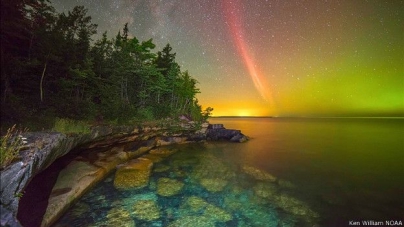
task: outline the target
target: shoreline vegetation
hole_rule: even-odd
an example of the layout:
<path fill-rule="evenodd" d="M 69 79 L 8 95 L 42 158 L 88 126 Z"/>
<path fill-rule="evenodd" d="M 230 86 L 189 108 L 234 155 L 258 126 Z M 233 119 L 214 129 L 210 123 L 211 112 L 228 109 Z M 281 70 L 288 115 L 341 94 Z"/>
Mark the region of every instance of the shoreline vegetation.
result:
<path fill-rule="evenodd" d="M 193 121 L 200 122 L 206 120 L 213 108 L 209 107 L 203 110 L 195 95 L 201 92 L 197 86 L 198 82 L 187 70 L 183 70 L 176 61 L 176 54 L 169 43 L 160 50 L 155 50 L 156 46 L 152 39 L 141 41 L 136 38 L 135 34 L 130 34 L 127 22 L 117 34 L 109 34 L 106 30 L 97 41 L 92 38 L 97 32 L 97 25 L 92 22 L 87 9 L 82 6 L 77 6 L 65 13 L 58 13 L 48 1 L 35 0 L 27 2 L 18 0 L 1 2 L 1 96 L 1 133 L 6 135 L 7 129 L 16 125 L 34 131 L 39 131 L 52 128 L 61 119 L 78 122 L 82 121 L 92 125 L 117 125 L 136 124 L 169 118 L 176 119 L 183 116 Z"/>
<path fill-rule="evenodd" d="M 127 22 L 117 34 L 109 35 L 106 30 L 98 41 L 92 38 L 97 32 L 97 25 L 93 23 L 84 6 L 77 6 L 66 13 L 58 13 L 48 1 L 35 0 L 29 2 L 17 0 L 1 2 L 1 107 L 1 120 L 0 131 L 2 144 L 0 165 L 2 169 L 18 156 L 18 151 L 25 146 L 21 139 L 23 131 L 37 132 L 42 131 L 69 133 L 89 133 L 92 127 L 101 125 L 115 127 L 129 125 L 160 125 L 168 119 L 176 124 L 182 118 L 201 123 L 209 117 L 213 108 L 209 107 L 203 110 L 196 97 L 200 90 L 196 86 L 198 82 L 187 70 L 183 71 L 176 61 L 176 55 L 169 43 L 161 50 L 155 51 L 156 46 L 152 39 L 141 41 L 131 34 Z"/>
<path fill-rule="evenodd" d="M 208 118 L 276 118 L 280 119 L 287 118 L 299 118 L 303 119 L 307 118 L 312 119 L 326 119 L 330 118 L 331 119 L 335 118 L 342 119 L 354 119 L 358 118 L 359 119 L 364 118 L 368 118 L 373 119 L 371 118 L 380 119 L 378 118 L 382 119 L 386 118 L 387 119 L 404 119 L 404 117 L 400 116 L 349 116 L 343 117 L 339 116 L 329 116 L 331 117 L 323 116 L 322 117 L 316 116 L 318 117 L 310 116 L 211 116 Z"/>

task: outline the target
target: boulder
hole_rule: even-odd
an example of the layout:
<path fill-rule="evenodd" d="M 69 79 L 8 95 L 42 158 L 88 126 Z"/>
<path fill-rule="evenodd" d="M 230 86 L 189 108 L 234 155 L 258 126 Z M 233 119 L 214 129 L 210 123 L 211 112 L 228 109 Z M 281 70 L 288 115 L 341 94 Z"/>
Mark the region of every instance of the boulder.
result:
<path fill-rule="evenodd" d="M 226 180 L 218 178 L 203 178 L 200 180 L 200 184 L 207 190 L 211 192 L 218 192 L 222 191 L 227 184 L 228 183 Z"/>
<path fill-rule="evenodd" d="M 191 196 L 186 199 L 183 203 L 180 208 L 180 213 L 186 216 L 199 215 L 205 217 L 209 220 L 213 222 L 225 222 L 229 221 L 233 219 L 232 215 L 223 209 L 216 206 L 207 202 L 201 198 L 196 196 Z"/>
<path fill-rule="evenodd" d="M 184 183 L 174 179 L 166 178 L 159 178 L 157 184 L 157 194 L 163 196 L 172 196 L 178 194 L 182 189 L 184 185 Z"/>
<path fill-rule="evenodd" d="M 119 189 L 123 189 L 140 188 L 145 187 L 149 182 L 150 173 L 153 165 L 152 161 L 148 159 L 144 158 L 138 158 L 133 160 L 132 160 L 125 164 L 119 167 L 115 175 L 114 184 L 115 188 Z"/>
<path fill-rule="evenodd" d="M 191 174 L 192 179 L 199 181 L 202 179 L 216 179 L 229 180 L 235 177 L 235 172 L 230 169 L 225 163 L 211 154 L 203 154 L 199 159 L 199 163 L 195 166 Z M 206 182 L 207 183 L 210 181 Z"/>
<path fill-rule="evenodd" d="M 207 128 L 210 129 L 225 129 L 223 124 L 209 124 Z"/>
<path fill-rule="evenodd" d="M 245 165 L 243 165 L 242 170 L 247 174 L 251 176 L 257 180 L 269 181 L 270 182 L 274 182 L 278 179 L 276 177 L 270 174 L 265 171 L 261 170 L 251 166 Z"/>
<path fill-rule="evenodd" d="M 172 222 L 167 226 L 170 227 L 185 227 L 189 226 L 196 227 L 216 227 L 215 222 L 206 217 L 195 215 L 191 216 L 185 216 L 178 219 Z"/>
<path fill-rule="evenodd" d="M 253 187 L 254 193 L 254 194 L 262 198 L 269 198 L 277 194 L 277 188 L 275 184 L 266 182 L 259 182 Z"/>
<path fill-rule="evenodd" d="M 138 200 L 133 206 L 133 213 L 136 218 L 140 220 L 149 221 L 155 220 L 159 218 L 160 218 L 160 209 L 157 204 L 154 200 Z"/>
<path fill-rule="evenodd" d="M 240 130 L 228 129 L 226 129 L 220 124 L 216 125 L 209 125 L 209 126 L 206 132 L 206 136 L 208 140 L 225 140 L 233 142 L 244 142 L 248 140 L 248 136 L 247 138 L 244 134 L 242 134 Z"/>
<path fill-rule="evenodd" d="M 246 142 L 248 139 L 248 137 L 240 133 L 240 134 L 234 136 L 229 140 L 232 142 L 241 142 L 239 143 Z"/>
<path fill-rule="evenodd" d="M 122 227 L 135 227 L 135 223 L 134 220 L 130 217 L 130 213 L 126 210 L 121 208 L 112 208 L 108 213 L 106 217 L 107 219 L 108 220 L 104 223 L 100 224 L 100 226 L 115 227 L 117 226 Z"/>
<path fill-rule="evenodd" d="M 153 170 L 153 171 L 158 173 L 167 171 L 168 170 L 171 168 L 170 166 L 162 164 L 158 164 L 160 165 L 155 166 Z"/>

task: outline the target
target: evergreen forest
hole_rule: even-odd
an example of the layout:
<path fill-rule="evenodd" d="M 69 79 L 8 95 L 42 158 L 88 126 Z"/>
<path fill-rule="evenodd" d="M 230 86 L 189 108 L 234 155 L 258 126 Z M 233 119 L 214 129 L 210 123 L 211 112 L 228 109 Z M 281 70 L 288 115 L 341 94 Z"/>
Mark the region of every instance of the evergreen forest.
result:
<path fill-rule="evenodd" d="M 114 34 L 109 38 L 105 31 L 99 40 L 91 39 L 97 32 L 97 25 L 93 23 L 87 9 L 79 5 L 66 13 L 57 13 L 48 0 L 1 0 L 1 122 L 9 125 L 25 122 L 49 122 L 57 118 L 66 118 L 76 120 L 91 120 L 118 122 L 124 123 L 135 119 L 148 120 L 167 118 L 176 118 L 182 115 L 197 121 L 205 118 L 213 108 L 208 108 L 203 112 L 196 96 L 199 91 L 196 81 L 188 71 L 182 71 L 176 60 L 176 55 L 169 43 L 161 50 L 157 51 L 152 39 L 141 41 L 129 35 L 128 24 L 124 24 L 118 34 Z"/>

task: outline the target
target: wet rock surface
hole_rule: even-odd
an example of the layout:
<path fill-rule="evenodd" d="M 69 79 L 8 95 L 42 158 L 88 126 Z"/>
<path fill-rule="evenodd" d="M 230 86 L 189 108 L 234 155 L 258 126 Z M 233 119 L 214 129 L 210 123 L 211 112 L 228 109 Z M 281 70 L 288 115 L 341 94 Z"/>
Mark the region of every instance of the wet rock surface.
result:
<path fill-rule="evenodd" d="M 166 178 L 160 178 L 157 182 L 157 194 L 163 196 L 172 196 L 177 194 L 180 192 L 184 185 L 184 183 L 180 181 L 174 179 Z"/>
<path fill-rule="evenodd" d="M 280 177 L 276 177 L 276 181 L 272 181 L 274 175 L 255 166 L 239 163 L 229 162 L 219 149 L 204 149 L 205 144 L 185 144 L 177 147 L 178 151 L 155 164 L 147 186 L 138 189 L 124 190 L 117 189 L 113 186 L 114 174 L 111 175 L 94 189 L 83 197 L 66 216 L 56 223 L 56 227 L 68 226 L 72 223 L 82 223 L 87 220 L 90 226 L 102 226 L 109 222 L 106 217 L 110 209 L 121 209 L 120 214 L 126 222 L 119 225 L 130 225 L 135 222 L 137 226 L 275 226 L 306 227 L 315 226 L 319 215 L 304 201 L 295 196 L 291 188 L 292 183 Z M 154 172 L 154 168 L 171 167 L 163 171 Z M 91 209 L 86 210 L 86 204 L 91 204 Z M 248 166 L 247 171 L 244 170 L 243 166 Z"/>
<path fill-rule="evenodd" d="M 208 126 L 206 133 L 206 138 L 209 140 L 225 140 L 233 142 L 244 142 L 248 140 L 248 137 L 243 134 L 242 134 L 240 130 L 229 129 L 223 128 L 225 127 L 221 124 L 212 124 Z"/>
<path fill-rule="evenodd" d="M 119 167 L 115 174 L 114 185 L 117 189 L 123 189 L 140 188 L 144 187 L 148 184 L 149 180 L 150 173 L 153 165 L 153 163 L 150 159 L 144 158 L 138 158 L 133 160 L 132 160 L 125 164 Z"/>
<path fill-rule="evenodd" d="M 107 127 L 95 127 L 90 134 L 82 135 L 66 135 L 61 133 L 37 132 L 24 134 L 28 142 L 25 149 L 21 151 L 21 159 L 1 171 L 0 197 L 1 201 L 1 226 L 21 226 L 16 217 L 23 222 L 39 226 L 49 226 L 72 204 L 90 188 L 101 180 L 117 166 L 134 157 L 139 156 L 158 146 L 176 143 L 188 143 L 193 141 L 216 140 L 225 139 L 231 141 L 241 142 L 248 139 L 237 130 L 229 131 L 226 135 L 231 134 L 235 136 L 221 136 L 223 132 L 217 136 L 211 131 L 211 137 L 207 137 L 210 125 L 204 123 L 202 128 L 198 131 L 184 131 L 171 136 L 162 136 L 165 130 L 160 128 L 118 127 L 113 128 Z M 157 162 L 170 155 L 174 151 L 156 149 L 148 154 L 151 161 Z M 69 177 L 69 169 L 78 173 Z M 212 184 L 216 186 L 215 190 L 219 190 L 221 184 Z M 56 160 L 61 157 L 67 160 L 56 162 Z M 48 175 L 39 176 L 46 171 Z M 84 150 L 89 150 L 84 153 L 80 153 Z M 48 172 L 53 172 L 51 177 Z"/>

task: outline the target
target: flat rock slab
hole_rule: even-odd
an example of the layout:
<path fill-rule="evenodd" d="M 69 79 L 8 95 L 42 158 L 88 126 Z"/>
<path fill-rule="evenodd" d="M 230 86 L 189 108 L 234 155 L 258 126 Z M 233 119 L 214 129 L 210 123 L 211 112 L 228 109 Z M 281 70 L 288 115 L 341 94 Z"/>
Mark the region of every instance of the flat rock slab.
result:
<path fill-rule="evenodd" d="M 125 164 L 120 166 L 119 167 L 115 175 L 114 184 L 115 188 L 119 189 L 123 189 L 140 188 L 144 187 L 148 184 L 151 171 L 153 163 L 150 159 L 144 158 L 138 158 L 133 160 L 132 160 Z"/>
<path fill-rule="evenodd" d="M 72 204 L 90 188 L 97 183 L 103 178 L 105 174 L 105 170 L 94 166 L 89 163 L 75 160 L 70 163 L 66 168 L 61 171 L 59 175 L 56 183 L 52 190 L 52 192 L 48 202 L 48 206 L 45 214 L 42 221 L 41 226 L 48 226 L 60 217 Z"/>

